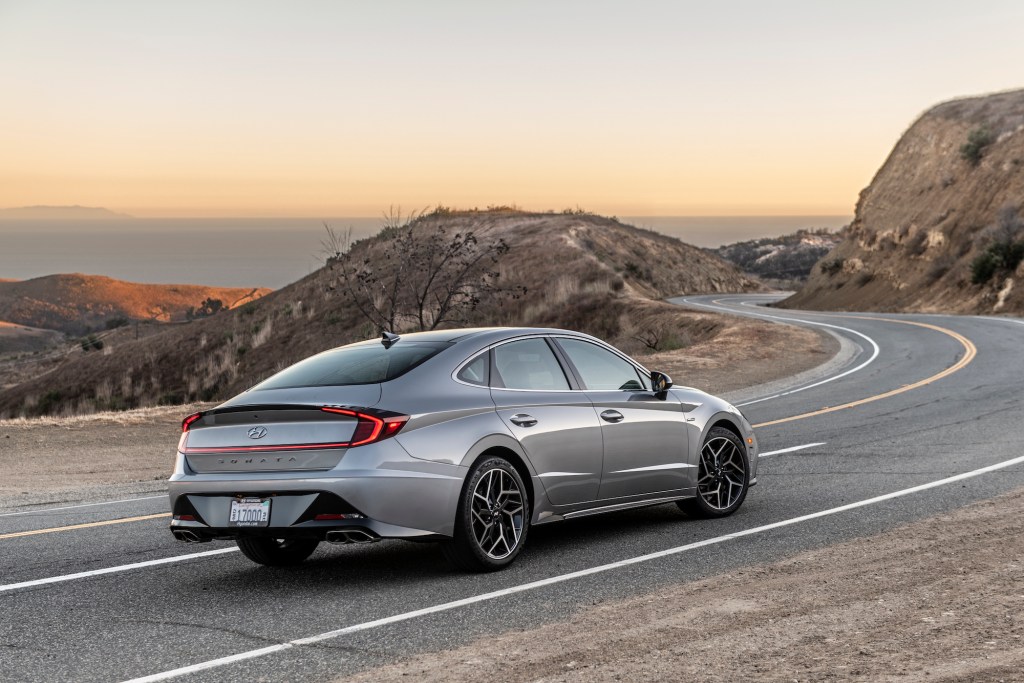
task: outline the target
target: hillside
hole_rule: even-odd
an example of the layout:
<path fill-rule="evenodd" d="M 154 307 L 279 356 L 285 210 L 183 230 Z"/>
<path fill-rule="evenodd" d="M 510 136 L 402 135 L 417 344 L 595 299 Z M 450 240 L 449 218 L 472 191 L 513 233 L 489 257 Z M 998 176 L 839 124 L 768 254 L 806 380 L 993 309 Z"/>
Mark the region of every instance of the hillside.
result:
<path fill-rule="evenodd" d="M 219 300 L 230 309 L 263 296 L 272 290 L 261 288 L 230 288 L 187 285 L 143 284 L 122 281 L 102 276 L 75 274 L 45 276 L 23 281 L 0 281 L 0 320 L 20 325 L 61 331 L 70 334 L 81 334 L 98 329 L 103 329 L 117 319 L 174 322 L 187 320 L 190 309 L 200 309 L 207 299 Z"/>
<path fill-rule="evenodd" d="M 596 334 L 631 352 L 668 352 L 711 338 L 733 323 L 715 315 L 691 312 L 659 300 L 677 294 L 761 290 L 760 284 L 714 256 L 666 236 L 593 215 L 532 214 L 515 211 L 459 212 L 440 210 L 413 223 L 413 233 L 428 240 L 444 231 L 446 235 L 473 233 L 482 241 L 504 240 L 508 250 L 490 269 L 504 289 L 516 293 L 471 310 L 461 324 L 565 326 Z M 39 371 L 36 377 L 0 391 L 0 416 L 69 413 L 225 398 L 248 387 L 282 367 L 317 352 L 379 333 L 341 294 L 338 263 L 331 263 L 301 280 L 244 306 L 184 325 L 172 326 L 137 341 L 127 334 L 108 338 L 102 352 L 77 352 Z M 351 260 L 384 271 L 395 266 L 386 256 L 390 230 L 351 245 Z M 763 344 L 779 326 L 756 323 Z"/>
<path fill-rule="evenodd" d="M 785 285 L 806 281 L 814 265 L 841 242 L 840 234 L 824 229 L 812 230 L 803 230 L 777 237 L 744 241 L 709 249 L 715 255 L 738 266 L 741 270 L 778 285 Z"/>
<path fill-rule="evenodd" d="M 7 220 L 102 220 L 130 218 L 127 214 L 117 213 L 101 207 L 86 207 L 74 205 L 75 206 L 33 206 L 8 208 L 0 209 L 0 221 Z"/>
<path fill-rule="evenodd" d="M 0 356 L 11 353 L 28 353 L 46 350 L 55 346 L 62 340 L 63 335 L 56 331 L 36 328 L 0 321 Z"/>
<path fill-rule="evenodd" d="M 983 313 L 1024 313 L 1024 213 L 1024 90 L 945 102 L 926 112 L 906 131 L 868 187 L 860 194 L 855 217 L 842 242 L 816 266 L 804 288 L 780 306 L 817 309 Z"/>

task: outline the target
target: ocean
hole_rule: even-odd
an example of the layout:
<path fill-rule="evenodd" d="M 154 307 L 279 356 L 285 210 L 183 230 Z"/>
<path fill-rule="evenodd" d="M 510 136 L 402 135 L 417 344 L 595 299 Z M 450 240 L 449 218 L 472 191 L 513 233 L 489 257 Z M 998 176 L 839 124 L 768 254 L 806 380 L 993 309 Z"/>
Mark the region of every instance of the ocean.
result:
<path fill-rule="evenodd" d="M 376 233 L 381 227 L 381 218 L 343 217 L 322 220 L 309 218 L 223 218 L 79 220 L 0 220 L 0 279 L 27 279 L 49 274 L 77 272 L 145 283 L 203 284 L 217 286 L 280 288 L 310 273 L 323 264 L 321 240 L 325 237 L 324 222 L 339 231 L 351 226 L 355 240 Z M 712 247 L 737 241 L 784 234 L 803 228 L 839 228 L 851 221 L 851 216 L 752 216 L 730 217 L 664 216 L 622 217 L 621 221 L 671 235 L 697 246 Z"/>

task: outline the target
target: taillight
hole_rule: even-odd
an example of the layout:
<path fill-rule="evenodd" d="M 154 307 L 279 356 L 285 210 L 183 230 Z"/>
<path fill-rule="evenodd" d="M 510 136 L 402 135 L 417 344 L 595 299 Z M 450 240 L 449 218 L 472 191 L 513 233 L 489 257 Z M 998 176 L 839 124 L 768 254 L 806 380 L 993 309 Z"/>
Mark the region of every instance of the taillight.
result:
<path fill-rule="evenodd" d="M 192 414 L 183 419 L 182 424 L 182 432 L 186 432 L 189 431 L 190 425 L 198 420 L 202 418 L 203 414 L 201 411 L 196 413 Z"/>
<path fill-rule="evenodd" d="M 184 418 L 182 422 L 182 433 L 179 440 L 178 449 L 180 452 L 184 452 L 187 442 L 189 429 L 192 424 L 203 417 L 204 413 L 198 412 Z"/>
<path fill-rule="evenodd" d="M 348 444 L 349 447 L 361 446 L 388 438 L 398 433 L 409 419 L 408 415 L 395 415 L 379 416 L 344 408 L 322 407 L 321 411 L 357 418 L 358 422 Z"/>

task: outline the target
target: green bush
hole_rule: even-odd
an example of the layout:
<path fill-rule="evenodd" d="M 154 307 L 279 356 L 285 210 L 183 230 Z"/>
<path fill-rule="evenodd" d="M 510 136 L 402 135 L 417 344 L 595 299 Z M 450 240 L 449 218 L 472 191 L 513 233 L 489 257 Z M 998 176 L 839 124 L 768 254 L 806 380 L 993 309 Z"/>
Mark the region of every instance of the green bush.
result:
<path fill-rule="evenodd" d="M 960 152 L 961 158 L 967 161 L 973 166 L 977 166 L 983 157 L 986 149 L 995 141 L 995 135 L 985 127 L 973 129 L 969 134 L 968 141 L 960 147 Z"/>
<path fill-rule="evenodd" d="M 1016 242 L 1000 241 L 989 245 L 987 249 L 976 257 L 971 263 L 972 283 L 976 285 L 981 285 L 987 283 L 999 272 L 1014 272 L 1024 258 L 1024 242 Z"/>

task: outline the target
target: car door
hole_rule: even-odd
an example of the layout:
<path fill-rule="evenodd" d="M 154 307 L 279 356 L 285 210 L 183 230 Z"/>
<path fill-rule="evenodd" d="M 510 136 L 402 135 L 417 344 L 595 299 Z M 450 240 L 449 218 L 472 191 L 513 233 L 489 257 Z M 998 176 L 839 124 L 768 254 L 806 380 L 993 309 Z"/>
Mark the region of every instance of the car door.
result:
<path fill-rule="evenodd" d="M 529 337 L 500 344 L 491 349 L 491 392 L 498 414 L 522 446 L 542 482 L 550 502 L 555 505 L 567 505 L 595 500 L 598 495 L 602 470 L 603 445 L 601 424 L 590 401 L 582 391 L 574 390 L 575 382 L 561 365 L 547 339 L 543 337 Z"/>
<path fill-rule="evenodd" d="M 674 491 L 692 486 L 695 469 L 688 456 L 688 433 L 681 404 L 670 394 L 664 399 L 658 397 L 650 390 L 650 380 L 630 362 L 609 348 L 582 339 L 558 336 L 555 341 L 601 419 L 604 449 L 602 482 L 599 491 L 601 500 Z"/>

